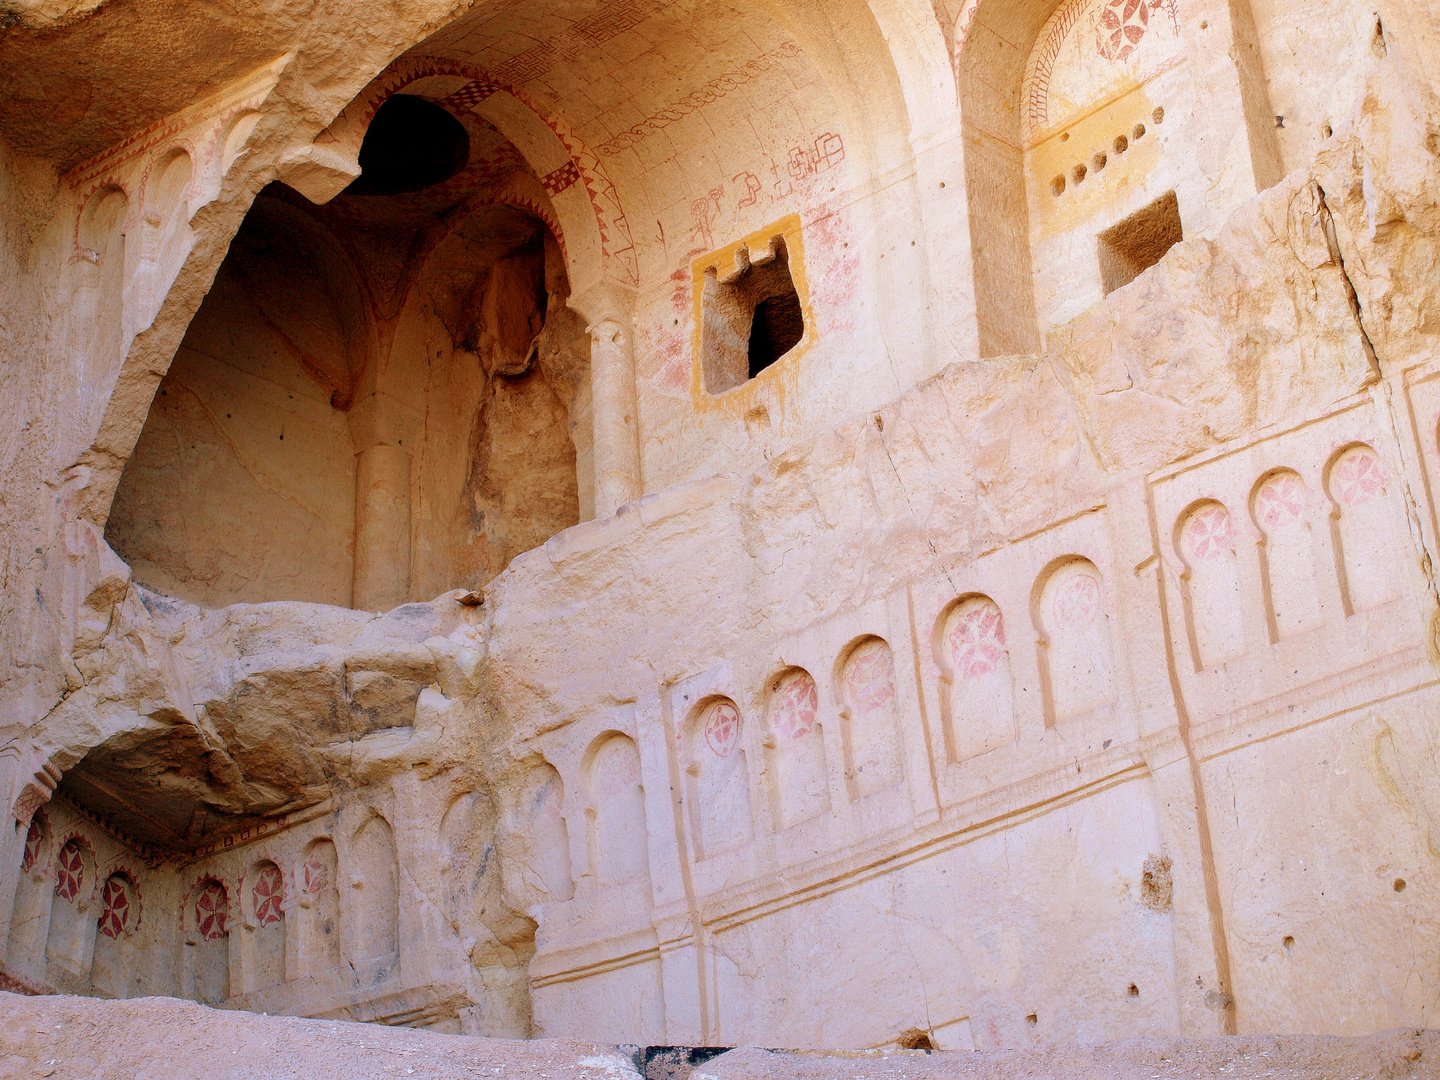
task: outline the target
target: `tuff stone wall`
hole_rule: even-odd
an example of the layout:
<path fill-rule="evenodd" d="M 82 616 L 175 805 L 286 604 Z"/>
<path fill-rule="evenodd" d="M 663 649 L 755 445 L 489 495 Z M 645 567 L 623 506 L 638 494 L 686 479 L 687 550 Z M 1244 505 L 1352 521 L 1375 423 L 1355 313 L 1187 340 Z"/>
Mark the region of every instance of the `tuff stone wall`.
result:
<path fill-rule="evenodd" d="M 50 72 L 76 49 L 95 56 L 100 102 L 118 85 L 154 90 L 156 116 L 95 115 L 62 131 L 0 107 L 0 213 L 7 364 L 0 368 L 5 557 L 0 765 L 15 829 L 0 829 L 4 986 L 32 993 L 181 996 L 227 1008 L 430 1027 L 445 1033 L 644 1044 L 987 1049 L 1267 1031 L 1351 1035 L 1426 1022 L 1437 951 L 1434 771 L 1440 379 L 1434 358 L 1440 123 L 1429 12 L 1081 2 L 986 7 L 861 3 L 755 10 L 687 1 L 590 7 L 294 13 L 256 3 L 251 16 L 284 51 L 191 91 L 104 31 L 126 17 L 110 6 L 27 6 L 0 47 L 4 70 Z M 775 259 L 780 237 L 804 325 L 799 345 L 750 380 L 713 394 L 702 379 L 708 300 Z M 422 96 L 466 125 L 472 154 L 456 175 L 417 193 L 347 193 L 371 118 L 395 92 Z M 1118 288 L 1102 271 L 1100 244 L 1171 194 L 1184 238 Z M 1302 95 L 1325 51 L 1283 44 L 1309 18 L 1335 55 L 1334 101 Z M 205 43 L 158 9 L 143 11 L 183 71 Z M 1292 101 L 1309 126 L 1301 139 L 1274 125 Z M 11 79 L 59 118 L 48 84 Z M 206 404 L 203 419 L 171 405 L 172 390 Z"/>

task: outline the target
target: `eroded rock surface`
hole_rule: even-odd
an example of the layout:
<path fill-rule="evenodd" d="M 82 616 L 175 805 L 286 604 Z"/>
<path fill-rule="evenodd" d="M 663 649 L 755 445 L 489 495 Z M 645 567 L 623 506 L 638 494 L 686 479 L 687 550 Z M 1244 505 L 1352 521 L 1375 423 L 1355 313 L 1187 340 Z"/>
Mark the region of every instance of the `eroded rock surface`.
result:
<path fill-rule="evenodd" d="M 840 1 L 783 11 L 688 0 L 526 5 L 183 4 L 0 3 L 0 790 L 15 827 L 0 832 L 0 986 L 143 1002 L 5 999 L 17 1059 L 94 1070 L 225 1066 L 249 1046 L 307 1067 L 343 1045 L 356 1070 L 553 1069 L 555 1075 L 630 1076 L 615 1046 L 786 1046 L 875 1051 L 869 1058 L 737 1050 L 697 1065 L 694 1075 L 1428 1075 L 1437 995 L 1440 802 L 1436 796 L 1440 394 L 1436 310 L 1440 201 L 1440 31 L 1424 6 L 1149 0 Z M 455 1041 L 457 1036 L 593 1039 L 595 1046 Z M 359 1037 L 337 1020 L 434 1028 Z M 137 1034 L 97 1046 L 92 1024 Z"/>

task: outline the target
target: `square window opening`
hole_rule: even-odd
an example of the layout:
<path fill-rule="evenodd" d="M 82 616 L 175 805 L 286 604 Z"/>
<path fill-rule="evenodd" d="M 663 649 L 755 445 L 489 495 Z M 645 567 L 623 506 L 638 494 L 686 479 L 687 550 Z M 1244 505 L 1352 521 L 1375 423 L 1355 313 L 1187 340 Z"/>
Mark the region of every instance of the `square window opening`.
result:
<path fill-rule="evenodd" d="M 702 333 L 701 364 L 704 390 L 712 395 L 723 393 L 750 380 L 792 350 L 805 334 L 803 309 L 790 272 L 788 251 L 782 236 L 773 237 L 767 250 L 750 255 L 743 248 L 737 258 L 737 269 L 724 279 L 713 269 L 706 269 L 702 295 Z"/>
<path fill-rule="evenodd" d="M 1098 235 L 1098 257 L 1103 287 L 1106 295 L 1134 280 L 1140 273 L 1159 262 L 1169 249 L 1184 238 L 1176 194 L 1172 191 L 1163 195 L 1150 204 Z"/>

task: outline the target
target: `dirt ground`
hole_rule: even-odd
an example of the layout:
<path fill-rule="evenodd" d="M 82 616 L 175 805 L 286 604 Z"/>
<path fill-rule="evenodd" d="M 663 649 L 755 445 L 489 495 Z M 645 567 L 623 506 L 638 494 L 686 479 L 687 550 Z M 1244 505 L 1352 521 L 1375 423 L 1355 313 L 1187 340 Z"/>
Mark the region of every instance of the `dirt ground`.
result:
<path fill-rule="evenodd" d="M 1315 1036 L 1241 1036 L 1204 1040 L 1137 1040 L 1092 1047 L 1063 1046 L 996 1052 L 734 1050 L 692 1064 L 688 1052 L 659 1053 L 569 1040 L 514 1041 L 439 1034 L 420 1030 L 217 1010 L 177 999 L 151 998 L 117 1001 L 63 996 L 29 997 L 0 992 L 0 1079 L 38 1077 L 68 1080 L 278 1080 L 417 1078 L 535 1077 L 539 1080 L 630 1080 L 638 1077 L 637 1060 L 647 1080 L 1005 1080 L 1302 1080 L 1394 1080 L 1440 1077 L 1440 1031 L 1398 1030 L 1354 1038 Z"/>

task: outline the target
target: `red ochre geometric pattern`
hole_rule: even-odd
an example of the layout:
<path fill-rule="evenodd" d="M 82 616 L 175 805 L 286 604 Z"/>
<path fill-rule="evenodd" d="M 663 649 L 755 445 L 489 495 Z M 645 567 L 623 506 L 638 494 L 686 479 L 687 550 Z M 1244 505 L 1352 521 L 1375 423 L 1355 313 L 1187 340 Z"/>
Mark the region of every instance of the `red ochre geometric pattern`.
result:
<path fill-rule="evenodd" d="M 252 898 L 256 924 L 261 927 L 278 922 L 282 919 L 283 877 L 280 870 L 275 865 L 268 865 L 261 870 L 252 891 Z"/>
<path fill-rule="evenodd" d="M 62 848 L 57 858 L 57 877 L 55 889 L 56 895 L 67 900 L 74 900 L 79 894 L 84 884 L 84 863 L 80 843 L 76 840 L 70 840 Z"/>
<path fill-rule="evenodd" d="M 553 198 L 581 179 L 580 169 L 572 159 L 564 165 L 541 177 L 541 183 L 547 194 Z"/>
<path fill-rule="evenodd" d="M 228 897 L 224 886 L 212 880 L 203 886 L 195 903 L 196 928 L 204 940 L 215 940 L 225 935 L 228 912 Z"/>
<path fill-rule="evenodd" d="M 440 104 L 454 111 L 469 111 L 502 88 L 495 82 L 472 80 L 453 93 L 441 100 Z"/>
<path fill-rule="evenodd" d="M 113 939 L 119 937 L 128 926 L 131 912 L 130 898 L 123 879 L 118 876 L 112 876 L 106 883 L 102 892 L 102 913 L 99 920 L 99 929 L 102 934 Z"/>
<path fill-rule="evenodd" d="M 38 860 L 39 851 L 44 838 L 44 828 L 43 811 L 37 810 L 30 823 L 27 832 L 24 850 L 22 858 L 22 872 L 27 872 L 32 869 Z"/>

